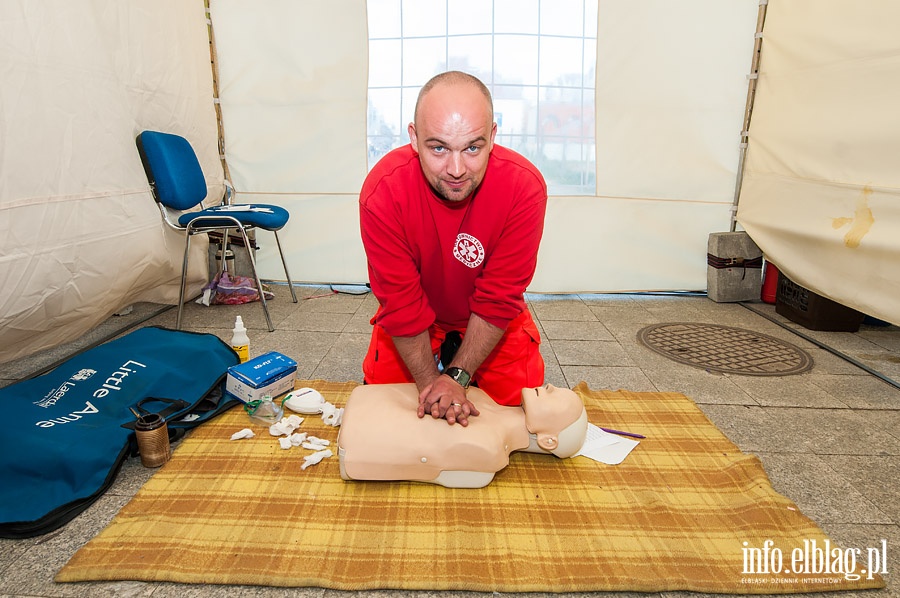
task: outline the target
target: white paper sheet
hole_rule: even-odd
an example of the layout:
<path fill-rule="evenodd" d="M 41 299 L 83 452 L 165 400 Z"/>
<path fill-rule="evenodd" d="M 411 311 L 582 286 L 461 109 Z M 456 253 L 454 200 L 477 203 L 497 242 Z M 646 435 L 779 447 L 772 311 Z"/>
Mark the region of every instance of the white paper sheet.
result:
<path fill-rule="evenodd" d="M 593 424 L 589 423 L 586 438 L 582 447 L 575 456 L 583 456 L 606 464 L 613 465 L 621 463 L 630 452 L 638 445 L 639 441 L 606 432 Z"/>

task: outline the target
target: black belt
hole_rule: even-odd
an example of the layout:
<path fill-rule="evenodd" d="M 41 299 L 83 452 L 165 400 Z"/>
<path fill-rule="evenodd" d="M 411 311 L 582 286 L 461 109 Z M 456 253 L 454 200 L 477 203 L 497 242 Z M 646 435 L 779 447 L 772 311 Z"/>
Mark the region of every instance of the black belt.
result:
<path fill-rule="evenodd" d="M 763 259 L 762 256 L 747 259 L 742 257 L 728 258 L 719 257 L 708 253 L 707 258 L 708 265 L 716 269 L 735 268 L 742 268 L 742 281 L 746 277 L 746 268 L 761 268 Z"/>
<path fill-rule="evenodd" d="M 745 258 L 741 257 L 729 258 L 718 257 L 708 253 L 707 260 L 708 265 L 716 269 L 731 268 L 761 268 L 763 259 L 762 256 L 754 258 Z"/>

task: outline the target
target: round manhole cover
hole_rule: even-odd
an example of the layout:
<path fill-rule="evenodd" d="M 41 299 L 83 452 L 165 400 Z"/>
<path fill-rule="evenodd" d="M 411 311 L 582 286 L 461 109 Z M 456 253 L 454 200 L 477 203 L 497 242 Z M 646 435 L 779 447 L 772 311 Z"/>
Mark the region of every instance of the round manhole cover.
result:
<path fill-rule="evenodd" d="M 703 369 L 726 373 L 755 376 L 781 376 L 801 373 L 810 369 L 813 364 L 812 357 L 804 351 L 786 342 L 767 335 L 739 328 L 699 323 L 666 323 L 647 326 L 638 332 L 637 338 L 646 347 L 674 361 Z"/>

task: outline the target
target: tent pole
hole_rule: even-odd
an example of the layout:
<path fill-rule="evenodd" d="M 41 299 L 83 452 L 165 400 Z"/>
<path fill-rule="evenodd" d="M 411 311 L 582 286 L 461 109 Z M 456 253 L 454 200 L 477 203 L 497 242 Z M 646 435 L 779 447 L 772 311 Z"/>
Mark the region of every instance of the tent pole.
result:
<path fill-rule="evenodd" d="M 754 40 L 754 48 L 752 57 L 751 70 L 748 76 L 748 90 L 741 133 L 740 147 L 734 196 L 730 217 L 730 231 L 735 232 L 737 224 L 737 213 L 744 169 L 744 165 L 748 144 L 750 124 L 758 78 L 764 25 L 768 0 L 759 0 L 757 25 Z"/>
<path fill-rule="evenodd" d="M 224 128 L 220 101 L 219 97 L 218 76 L 217 54 L 216 50 L 215 37 L 212 24 L 210 0 L 204 0 L 207 17 L 208 27 L 210 56 L 213 84 L 214 103 L 217 122 L 219 155 L 225 179 L 231 181 L 230 173 L 228 167 L 225 154 Z"/>

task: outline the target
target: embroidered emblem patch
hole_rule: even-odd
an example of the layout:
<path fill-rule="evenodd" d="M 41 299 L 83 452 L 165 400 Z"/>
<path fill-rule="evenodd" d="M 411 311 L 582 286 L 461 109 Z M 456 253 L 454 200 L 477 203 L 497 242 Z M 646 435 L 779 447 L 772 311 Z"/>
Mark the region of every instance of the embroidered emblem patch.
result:
<path fill-rule="evenodd" d="M 483 262 L 485 255 L 484 249 L 482 243 L 474 237 L 465 233 L 460 233 L 457 237 L 453 252 L 454 256 L 465 265 L 471 268 L 476 268 Z"/>

